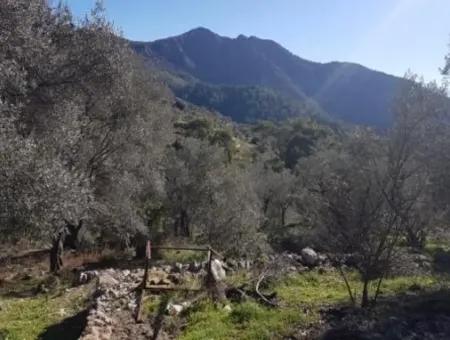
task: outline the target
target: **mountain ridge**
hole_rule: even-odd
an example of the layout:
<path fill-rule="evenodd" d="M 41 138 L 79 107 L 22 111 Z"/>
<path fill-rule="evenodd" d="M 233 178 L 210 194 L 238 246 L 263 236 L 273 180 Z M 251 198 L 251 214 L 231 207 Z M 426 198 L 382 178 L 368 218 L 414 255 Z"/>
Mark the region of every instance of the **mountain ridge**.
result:
<path fill-rule="evenodd" d="M 183 75 L 208 85 L 229 86 L 258 86 L 273 90 L 301 101 L 308 98 L 335 119 L 350 123 L 384 127 L 390 126 L 391 118 L 390 107 L 396 91 L 403 79 L 379 71 L 373 70 L 356 63 L 334 61 L 323 63 L 307 60 L 296 55 L 273 40 L 260 38 L 253 36 L 238 35 L 236 38 L 224 37 L 204 27 L 198 27 L 180 35 L 148 42 L 130 42 L 133 49 L 145 58 L 153 58 L 162 61 L 163 68 L 175 74 Z M 178 87 L 175 92 L 183 96 L 182 88 Z M 243 113 L 235 112 L 232 116 L 237 117 Z"/>

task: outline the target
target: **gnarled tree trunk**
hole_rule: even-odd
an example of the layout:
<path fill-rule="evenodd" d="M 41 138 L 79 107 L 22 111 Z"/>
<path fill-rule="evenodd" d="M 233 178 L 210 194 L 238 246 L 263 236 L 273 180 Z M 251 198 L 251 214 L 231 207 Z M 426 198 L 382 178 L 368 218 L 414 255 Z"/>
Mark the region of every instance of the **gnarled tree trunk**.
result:
<path fill-rule="evenodd" d="M 52 246 L 50 250 L 50 271 L 53 273 L 57 273 L 61 270 L 63 266 L 63 262 L 62 257 L 63 257 L 64 249 L 77 249 L 77 245 L 78 235 L 81 228 L 83 224 L 83 220 L 80 220 L 78 225 L 74 225 L 65 220 L 65 224 L 59 231 L 53 241 Z"/>

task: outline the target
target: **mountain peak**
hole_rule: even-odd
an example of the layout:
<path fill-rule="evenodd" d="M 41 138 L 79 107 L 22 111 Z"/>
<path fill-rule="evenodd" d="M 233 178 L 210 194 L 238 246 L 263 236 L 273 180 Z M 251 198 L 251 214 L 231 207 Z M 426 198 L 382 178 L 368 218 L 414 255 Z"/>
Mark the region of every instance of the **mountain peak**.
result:
<path fill-rule="evenodd" d="M 214 36 L 218 36 L 216 33 L 207 28 L 200 26 L 185 32 L 187 33 L 182 34 L 183 36 L 194 35 L 201 35 L 206 36 L 204 35 Z"/>
<path fill-rule="evenodd" d="M 296 100 L 303 101 L 307 98 L 333 117 L 343 121 L 382 127 L 389 125 L 391 119 L 390 108 L 393 94 L 400 83 L 400 79 L 356 65 L 338 62 L 322 64 L 303 59 L 295 55 L 273 40 L 260 38 L 253 36 L 238 35 L 236 38 L 224 37 L 204 27 L 198 27 L 181 35 L 152 42 L 147 46 L 150 53 L 136 45 L 134 50 L 143 55 L 150 55 L 163 61 L 169 70 L 190 76 L 204 83 L 219 86 L 257 86 L 271 89 Z"/>

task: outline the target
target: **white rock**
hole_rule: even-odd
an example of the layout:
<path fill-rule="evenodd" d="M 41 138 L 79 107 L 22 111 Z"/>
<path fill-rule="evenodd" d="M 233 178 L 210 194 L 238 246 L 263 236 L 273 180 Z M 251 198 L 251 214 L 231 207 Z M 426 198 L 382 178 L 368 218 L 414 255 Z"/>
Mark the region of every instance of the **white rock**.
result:
<path fill-rule="evenodd" d="M 175 304 L 169 303 L 167 307 L 168 314 L 173 316 L 177 315 L 182 312 L 184 308 L 183 305 L 177 304 Z"/>
<path fill-rule="evenodd" d="M 227 312 L 231 312 L 232 310 L 231 306 L 229 305 L 225 305 L 223 309 L 223 310 Z"/>
<path fill-rule="evenodd" d="M 226 277 L 226 273 L 224 269 L 221 261 L 217 259 L 215 259 L 211 261 L 211 271 L 213 278 L 217 281 L 223 281 Z"/>
<path fill-rule="evenodd" d="M 308 247 L 305 248 L 301 250 L 301 255 L 304 262 L 304 264 L 305 264 L 309 266 L 313 266 L 317 264 L 319 259 L 318 255 L 312 248 Z"/>

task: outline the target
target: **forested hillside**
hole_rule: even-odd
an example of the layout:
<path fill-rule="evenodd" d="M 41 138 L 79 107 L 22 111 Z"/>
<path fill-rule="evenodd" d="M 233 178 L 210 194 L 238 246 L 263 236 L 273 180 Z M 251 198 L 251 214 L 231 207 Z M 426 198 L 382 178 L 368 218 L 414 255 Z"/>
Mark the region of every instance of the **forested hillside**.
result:
<path fill-rule="evenodd" d="M 391 328 L 408 337 L 450 336 L 448 304 L 432 304 L 437 301 L 448 301 L 450 189 L 450 111 L 447 87 L 425 82 L 411 74 L 401 81 L 354 65 L 340 64 L 317 65 L 294 56 L 275 43 L 254 38 L 225 39 L 202 29 L 171 39 L 153 43 L 151 51 L 173 52 L 175 42 L 182 44 L 186 55 L 171 54 L 170 62 L 186 69 L 191 68 L 197 78 L 221 85 L 189 82 L 178 98 L 166 84 L 169 75 L 158 59 L 143 60 L 106 19 L 101 4 L 78 23 L 64 4 L 53 8 L 44 0 L 4 0 L 0 2 L 0 204 L 0 266 L 0 339 L 48 339 L 62 326 L 83 339 L 142 339 L 172 338 L 199 339 L 254 339 L 311 338 L 338 339 L 343 328 L 349 338 L 374 338 Z M 381 134 L 375 128 L 342 125 L 327 118 L 317 103 L 340 119 L 383 126 L 391 119 L 393 124 Z M 240 79 L 219 64 L 243 58 L 243 63 L 229 65 L 244 78 Z M 409 315 L 418 301 L 425 301 L 418 308 L 417 323 L 411 324 Z M 292 98 L 258 85 L 290 91 Z M 176 250 L 158 249 L 158 245 L 180 246 Z M 335 82 L 327 83 L 331 74 L 339 75 Z M 145 301 L 147 283 L 153 288 Z M 205 263 L 196 253 L 208 254 Z M 393 316 L 405 322 L 389 323 Z M 215 59 L 217 52 L 230 59 Z M 403 84 L 397 95 L 393 87 Z M 450 56 L 443 72 L 448 73 Z M 230 115 L 234 121 L 216 111 Z"/>
<path fill-rule="evenodd" d="M 197 28 L 180 35 L 147 43 L 141 42 L 130 42 L 133 49 L 145 58 L 157 59 L 168 72 L 189 76 L 209 84 L 228 87 L 253 86 L 265 87 L 300 102 L 307 108 L 311 103 L 321 111 L 326 112 L 331 118 L 348 123 L 368 125 L 384 129 L 392 123 L 391 105 L 396 93 L 404 82 L 399 78 L 368 69 L 360 65 L 340 62 L 318 63 L 303 59 L 293 54 L 275 42 L 254 37 L 248 37 L 241 35 L 234 39 L 221 36 L 204 28 Z M 256 117 L 234 109 L 230 114 L 229 107 L 221 113 L 231 116 L 239 122 L 255 118 L 277 120 L 280 116 L 290 116 L 291 110 L 277 110 L 280 106 L 274 106 L 270 114 Z M 203 102 L 196 97 L 198 104 L 215 108 L 214 104 L 203 98 Z M 232 101 L 236 98 L 231 95 L 225 100 Z M 270 93 L 266 101 L 270 102 Z M 286 106 L 290 106 L 288 100 Z"/>
<path fill-rule="evenodd" d="M 283 95 L 267 88 L 255 86 L 216 86 L 198 83 L 186 86 L 173 88 L 175 94 L 181 98 L 194 104 L 215 110 L 237 122 L 248 122 L 253 123 L 259 120 L 265 120 L 280 121 L 288 118 L 311 117 L 323 118 L 327 117 L 323 110 L 320 109 L 316 103 L 305 97 L 301 100 L 294 99 L 288 96 Z"/>

